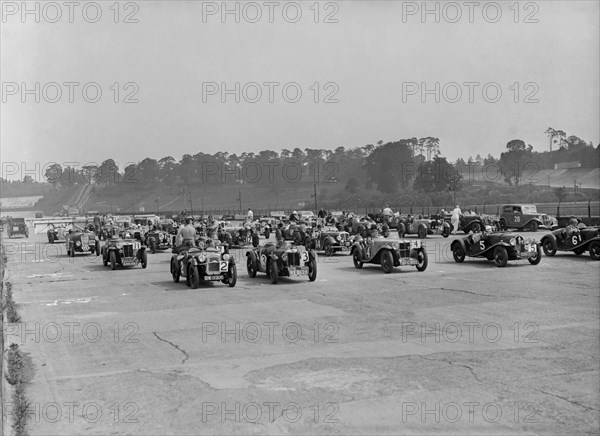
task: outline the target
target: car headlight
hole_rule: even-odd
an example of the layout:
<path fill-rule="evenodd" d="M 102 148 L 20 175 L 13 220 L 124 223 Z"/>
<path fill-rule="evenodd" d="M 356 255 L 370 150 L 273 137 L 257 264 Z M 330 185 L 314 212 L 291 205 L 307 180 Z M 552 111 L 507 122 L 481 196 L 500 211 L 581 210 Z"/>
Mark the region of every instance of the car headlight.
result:
<path fill-rule="evenodd" d="M 397 242 L 393 242 L 392 244 L 392 248 L 396 250 L 399 249 L 399 243 Z"/>
<path fill-rule="evenodd" d="M 77 246 L 81 246 L 81 241 L 77 241 L 76 244 Z"/>
<path fill-rule="evenodd" d="M 200 254 L 198 257 L 199 262 L 203 263 L 204 262 L 206 261 L 206 256 L 204 254 Z"/>
<path fill-rule="evenodd" d="M 510 240 L 510 244 L 514 246 L 516 245 L 516 240 L 515 238 L 511 238 Z"/>
<path fill-rule="evenodd" d="M 341 235 L 338 235 L 336 238 L 337 241 L 341 241 L 342 240 Z"/>
<path fill-rule="evenodd" d="M 281 257 L 283 261 L 287 262 L 288 256 L 287 257 L 287 252 L 284 252 Z"/>
<path fill-rule="evenodd" d="M 222 259 L 223 257 L 223 261 L 228 261 L 230 257 L 229 254 L 223 254 Z"/>

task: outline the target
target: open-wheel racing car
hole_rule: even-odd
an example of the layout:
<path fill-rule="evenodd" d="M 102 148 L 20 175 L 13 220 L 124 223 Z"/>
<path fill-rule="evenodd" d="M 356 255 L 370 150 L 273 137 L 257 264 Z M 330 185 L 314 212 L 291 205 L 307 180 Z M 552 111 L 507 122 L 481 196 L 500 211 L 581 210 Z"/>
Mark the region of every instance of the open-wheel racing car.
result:
<path fill-rule="evenodd" d="M 569 232 L 567 228 L 558 229 L 544 236 L 541 240 L 544 253 L 548 256 L 554 256 L 559 251 L 573 251 L 576 255 L 580 255 L 589 250 L 590 257 L 594 260 L 600 260 L 600 227 L 588 227 L 586 228 L 576 228 Z"/>
<path fill-rule="evenodd" d="M 165 250 L 173 248 L 174 244 L 175 236 L 164 230 L 160 230 L 150 230 L 146 235 L 146 243 L 149 248 L 151 253 L 156 253 L 157 250 Z"/>
<path fill-rule="evenodd" d="M 255 247 L 259 245 L 260 241 L 260 236 L 251 222 L 245 222 L 235 226 L 229 225 L 219 225 L 218 238 L 222 243 L 226 243 L 230 246 L 238 246 L 251 245 Z"/>
<path fill-rule="evenodd" d="M 475 233 L 454 240 L 451 245 L 454 260 L 458 263 L 464 262 L 466 256 L 473 257 L 483 257 L 494 262 L 497 267 L 506 267 L 508 260 L 516 260 L 527 259 L 532 265 L 536 265 L 541 261 L 542 253 L 541 246 L 533 239 L 502 232 L 495 232 L 493 233 L 484 232 L 480 233 Z"/>
<path fill-rule="evenodd" d="M 76 230 L 70 230 L 65 237 L 66 252 L 67 256 L 74 257 L 76 252 L 83 253 L 95 253 L 99 246 L 94 233 L 87 230 L 82 230 L 78 229 Z"/>
<path fill-rule="evenodd" d="M 180 253 L 172 255 L 170 266 L 171 274 L 174 282 L 178 283 L 181 277 L 186 278 L 186 284 L 194 289 L 198 288 L 201 282 L 207 282 L 220 281 L 230 287 L 234 287 L 237 281 L 237 270 L 234 256 L 229 254 L 226 246 L 220 244 L 207 238 L 200 243 L 200 247 L 194 247 Z"/>
<path fill-rule="evenodd" d="M 127 266 L 141 264 L 142 268 L 146 268 L 147 264 L 147 257 L 146 246 L 139 241 L 135 239 L 109 238 L 102 246 L 100 250 L 95 253 L 102 256 L 104 266 L 110 265 L 112 270 L 116 269 L 116 265 Z"/>
<path fill-rule="evenodd" d="M 401 239 L 372 237 L 364 238 L 357 236 L 354 241 L 351 251 L 355 268 L 361 269 L 365 263 L 380 264 L 384 273 L 391 273 L 394 267 L 407 265 L 414 266 L 421 272 L 426 270 L 428 263 L 428 259 L 424 244 L 420 240 L 412 241 L 408 241 Z"/>
<path fill-rule="evenodd" d="M 402 238 L 407 235 L 416 234 L 420 239 L 424 239 L 429 235 L 437 233 L 441 234 L 445 238 L 449 236 L 451 232 L 451 227 L 445 220 L 433 218 L 417 218 L 410 216 L 400 217 L 400 221 L 397 227 L 399 237 Z"/>
<path fill-rule="evenodd" d="M 262 272 L 267 274 L 273 284 L 277 284 L 280 277 L 302 276 L 306 275 L 310 281 L 314 281 L 317 276 L 317 254 L 312 250 L 308 250 L 302 245 L 297 246 L 281 240 L 276 243 L 270 242 L 255 248 L 247 252 L 247 268 L 248 276 L 252 278 L 256 277 L 257 272 Z"/>

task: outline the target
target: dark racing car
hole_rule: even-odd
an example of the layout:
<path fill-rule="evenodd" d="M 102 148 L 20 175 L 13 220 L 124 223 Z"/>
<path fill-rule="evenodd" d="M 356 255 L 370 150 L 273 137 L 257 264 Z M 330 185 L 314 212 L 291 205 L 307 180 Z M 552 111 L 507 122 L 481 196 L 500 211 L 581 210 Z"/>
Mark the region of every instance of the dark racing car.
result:
<path fill-rule="evenodd" d="M 553 231 L 542 238 L 541 242 L 545 255 L 550 256 L 554 256 L 559 251 L 570 251 L 578 255 L 580 255 L 588 251 L 592 260 L 600 260 L 600 227 L 595 227 L 575 228 L 569 231 L 568 227 Z"/>
<path fill-rule="evenodd" d="M 454 260 L 458 263 L 464 262 L 466 256 L 473 257 L 482 257 L 494 262 L 498 267 L 506 267 L 508 260 L 516 260 L 527 259 L 532 265 L 536 265 L 541 261 L 542 251 L 540 244 L 533 239 L 520 236 L 515 236 L 514 234 L 498 232 L 492 233 L 483 232 L 481 233 L 474 233 L 464 237 L 454 240 L 451 245 Z"/>
<path fill-rule="evenodd" d="M 357 235 L 351 252 L 355 268 L 361 269 L 365 263 L 380 264 L 384 273 L 391 273 L 394 267 L 403 266 L 415 266 L 417 270 L 421 272 L 426 270 L 428 263 L 428 259 L 424 244 L 419 240 L 407 241 L 402 239 L 392 238 L 369 237 L 365 238 Z"/>
<path fill-rule="evenodd" d="M 317 254 L 312 250 L 308 250 L 303 246 L 296 246 L 280 239 L 277 243 L 267 243 L 262 246 L 257 247 L 247 252 L 247 268 L 248 276 L 252 278 L 256 277 L 257 272 L 262 272 L 267 274 L 273 284 L 277 284 L 279 277 L 307 276 L 310 281 L 314 281 L 317 276 Z"/>
<path fill-rule="evenodd" d="M 79 253 L 94 253 L 99 248 L 99 244 L 96 240 L 95 234 L 87 230 L 71 230 L 66 234 L 65 240 L 67 256 L 74 257 L 76 252 Z"/>
<path fill-rule="evenodd" d="M 308 249 L 313 249 L 317 251 L 324 251 L 326 256 L 330 256 L 339 251 L 349 253 L 353 243 L 354 237 L 347 232 L 339 230 L 335 227 L 331 226 L 327 226 L 322 229 L 317 228 L 313 231 L 312 235 L 307 237 L 305 241 L 305 247 Z"/>
<path fill-rule="evenodd" d="M 203 282 L 209 282 L 220 281 L 230 287 L 234 287 L 237 281 L 237 270 L 234 256 L 229 254 L 226 246 L 219 244 L 219 241 L 214 241 L 208 238 L 199 241 L 200 247 L 194 247 L 182 252 L 178 254 L 174 254 L 171 259 L 171 274 L 174 282 L 178 283 L 181 277 L 186 278 L 186 284 L 195 290 Z"/>
<path fill-rule="evenodd" d="M 116 265 L 127 266 L 133 266 L 141 264 L 142 268 L 146 268 L 147 264 L 147 256 L 146 247 L 139 241 L 134 239 L 110 238 L 104 243 L 99 251 L 97 251 L 97 255 L 102 255 L 104 267 L 110 264 L 112 270 L 116 269 Z"/>

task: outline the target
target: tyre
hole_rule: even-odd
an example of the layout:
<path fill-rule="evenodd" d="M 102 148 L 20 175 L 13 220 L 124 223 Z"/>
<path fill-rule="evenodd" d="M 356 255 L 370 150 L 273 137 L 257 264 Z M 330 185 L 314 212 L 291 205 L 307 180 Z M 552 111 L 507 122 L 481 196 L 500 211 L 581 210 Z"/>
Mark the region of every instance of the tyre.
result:
<path fill-rule="evenodd" d="M 529 227 L 531 232 L 537 232 L 539 225 L 537 221 L 532 221 Z"/>
<path fill-rule="evenodd" d="M 428 265 L 428 261 L 427 252 L 423 249 L 422 248 L 418 251 L 417 255 L 418 263 L 416 266 L 417 270 L 421 272 L 426 270 L 426 269 Z"/>
<path fill-rule="evenodd" d="M 99 241 L 96 240 L 95 245 L 95 250 L 96 256 L 99 256 L 100 254 L 100 245 Z"/>
<path fill-rule="evenodd" d="M 304 240 L 304 246 L 306 249 L 307 250 L 311 250 L 312 248 L 312 240 L 310 236 L 306 236 L 306 237 Z"/>
<path fill-rule="evenodd" d="M 317 258 L 313 257 L 309 260 L 308 265 L 309 270 L 308 275 L 309 281 L 315 281 L 317 276 L 317 264 L 316 259 Z"/>
<path fill-rule="evenodd" d="M 147 266 L 147 254 L 146 250 L 143 250 L 141 254 L 141 258 L 140 260 L 142 268 L 145 269 Z"/>
<path fill-rule="evenodd" d="M 583 248 L 578 248 L 573 250 L 574 254 L 578 256 L 583 255 L 581 254 L 585 253 L 585 249 Z"/>
<path fill-rule="evenodd" d="M 197 289 L 199 285 L 200 281 L 199 272 L 197 267 L 191 264 L 188 268 L 188 274 L 190 285 L 192 289 Z"/>
<path fill-rule="evenodd" d="M 228 272 L 227 283 L 229 287 L 235 287 L 237 280 L 237 269 L 236 264 L 232 262 L 232 263 L 229 264 Z"/>
<path fill-rule="evenodd" d="M 270 231 L 269 228 L 266 228 L 264 232 L 264 235 L 266 239 L 269 239 L 270 235 Z"/>
<path fill-rule="evenodd" d="M 151 253 L 154 254 L 156 253 L 156 242 L 155 238 L 151 238 L 150 241 L 150 245 L 149 243 Z"/>
<path fill-rule="evenodd" d="M 419 225 L 418 231 L 417 233 L 419 238 L 421 239 L 425 239 L 427 236 L 427 228 L 426 226 L 421 224 L 422 225 Z"/>
<path fill-rule="evenodd" d="M 482 231 L 480 223 L 476 223 L 478 222 L 471 224 L 471 231 L 474 233 L 478 233 Z"/>
<path fill-rule="evenodd" d="M 260 238 L 257 232 L 252 235 L 252 245 L 253 247 L 257 247 L 260 243 Z"/>
<path fill-rule="evenodd" d="M 600 260 L 600 242 L 598 241 L 594 241 L 590 243 L 589 247 L 589 251 L 591 259 L 596 260 Z"/>
<path fill-rule="evenodd" d="M 528 260 L 532 265 L 536 265 L 540 263 L 542 256 L 542 249 L 539 244 L 535 244 L 536 246 L 536 256 L 533 257 L 528 259 Z"/>
<path fill-rule="evenodd" d="M 359 250 L 357 249 L 355 249 L 353 253 L 353 263 L 355 267 L 355 268 L 360 269 L 363 267 L 363 262 L 361 262 L 360 257 Z"/>
<path fill-rule="evenodd" d="M 506 231 L 508 227 L 508 225 L 506 219 L 502 218 L 501 218 L 499 222 L 499 230 L 502 231 Z"/>
<path fill-rule="evenodd" d="M 180 268 L 179 264 L 176 260 L 172 258 L 171 261 L 171 265 L 170 267 L 173 280 L 175 283 L 179 283 L 180 279 Z"/>
<path fill-rule="evenodd" d="M 451 231 L 450 226 L 445 226 L 444 224 L 442 231 L 442 235 L 444 238 L 448 238 L 450 235 Z"/>
<path fill-rule="evenodd" d="M 462 246 L 458 243 L 457 242 L 452 250 L 454 260 L 458 263 L 463 263 L 465 259 L 466 255 L 464 250 Z"/>
<path fill-rule="evenodd" d="M 508 259 L 508 254 L 506 249 L 502 246 L 496 246 L 493 252 L 493 258 L 494 262 L 497 267 L 504 267 L 507 265 Z"/>
<path fill-rule="evenodd" d="M 400 238 L 404 238 L 405 234 L 406 234 L 406 228 L 404 224 L 402 223 L 400 223 L 397 228 L 398 234 Z"/>
<path fill-rule="evenodd" d="M 102 253 L 103 263 L 104 266 L 107 266 L 108 264 L 108 254 L 106 253 Z"/>
<path fill-rule="evenodd" d="M 75 257 L 75 253 L 74 246 L 71 246 L 71 247 L 70 251 L 68 248 L 67 253 L 68 253 L 70 257 Z"/>
<path fill-rule="evenodd" d="M 269 274 L 272 284 L 277 284 L 279 276 L 278 275 L 278 271 L 277 262 L 273 260 L 269 262 L 269 267 L 268 265 L 269 270 Z"/>
<path fill-rule="evenodd" d="M 115 270 L 116 268 L 116 255 L 114 251 L 110 251 L 110 256 L 109 254 L 111 270 Z"/>
<path fill-rule="evenodd" d="M 381 256 L 381 266 L 384 273 L 388 274 L 392 272 L 393 268 L 393 256 L 391 252 L 392 251 L 385 249 L 387 250 L 382 251 Z"/>
<path fill-rule="evenodd" d="M 329 257 L 333 255 L 334 251 L 332 245 L 328 242 L 326 242 L 324 246 L 324 248 L 325 256 Z"/>
<path fill-rule="evenodd" d="M 299 231 L 297 229 L 296 232 L 294 234 L 294 238 L 293 240 L 295 245 L 302 245 L 302 237 Z"/>
<path fill-rule="evenodd" d="M 551 238 L 546 238 L 546 239 L 542 241 L 543 249 L 545 255 L 551 257 L 555 255 L 557 251 L 556 241 Z"/>
<path fill-rule="evenodd" d="M 247 272 L 249 277 L 252 278 L 256 277 L 257 271 L 255 267 L 254 262 L 250 256 L 247 256 Z"/>

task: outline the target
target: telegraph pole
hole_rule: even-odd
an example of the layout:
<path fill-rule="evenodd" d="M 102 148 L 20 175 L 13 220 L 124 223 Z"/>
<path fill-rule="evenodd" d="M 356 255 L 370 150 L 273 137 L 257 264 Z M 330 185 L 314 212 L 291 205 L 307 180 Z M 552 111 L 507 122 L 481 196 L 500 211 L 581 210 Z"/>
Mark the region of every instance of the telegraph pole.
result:
<path fill-rule="evenodd" d="M 238 190 L 238 195 L 239 209 L 241 215 L 242 213 L 242 205 L 241 192 L 242 191 Z"/>
<path fill-rule="evenodd" d="M 315 212 L 317 215 L 319 210 L 318 208 L 317 191 L 317 185 L 315 182 L 314 187 L 314 194 L 310 196 L 313 197 L 314 197 L 315 211 Z"/>

